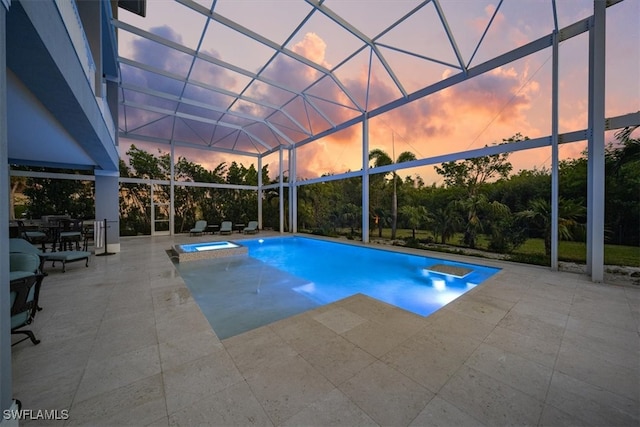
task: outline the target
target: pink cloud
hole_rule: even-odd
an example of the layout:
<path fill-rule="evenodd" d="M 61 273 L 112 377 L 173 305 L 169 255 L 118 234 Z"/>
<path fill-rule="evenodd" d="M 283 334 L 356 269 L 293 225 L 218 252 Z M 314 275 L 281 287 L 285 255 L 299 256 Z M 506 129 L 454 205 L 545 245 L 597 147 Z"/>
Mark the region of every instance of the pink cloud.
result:
<path fill-rule="evenodd" d="M 370 123 L 370 147 L 384 149 L 391 155 L 391 132 L 397 134 L 395 153 L 408 150 L 425 157 L 451 151 L 460 151 L 500 141 L 518 132 L 527 135 L 532 128 L 528 119 L 531 99 L 539 90 L 539 83 L 530 79 L 529 71 L 527 67 L 521 71 L 511 68 L 499 68 L 463 83 L 391 111 L 381 117 L 372 119 Z M 361 124 L 305 147 L 303 156 L 299 158 L 299 176 L 316 177 L 323 173 L 337 173 L 360 169 L 360 153 L 350 161 L 335 160 L 335 154 L 341 152 L 344 144 L 361 146 Z M 376 103 L 376 97 L 387 100 L 395 90 L 374 74 L 371 79 L 378 89 L 370 94 Z M 354 93 L 362 95 L 366 89 L 367 78 L 366 73 L 361 73 L 358 78 L 346 81 L 345 86 Z M 478 135 L 482 136 L 474 145 L 474 140 Z M 491 129 L 485 130 L 489 123 Z M 407 143 L 402 146 L 403 139 Z"/>
<path fill-rule="evenodd" d="M 396 155 L 405 150 L 413 151 L 420 157 L 424 157 L 474 148 L 502 140 L 518 132 L 530 136 L 537 136 L 540 132 L 532 125 L 531 117 L 537 113 L 531 110 L 532 100 L 540 93 L 540 84 L 530 76 L 528 66 L 523 65 L 497 69 L 389 112 L 370 121 L 370 148 L 381 148 L 391 154 L 391 134 L 396 135 L 395 148 Z M 301 150 L 298 159 L 298 177 L 313 178 L 325 173 L 340 173 L 361 168 L 361 123 L 308 145 Z M 289 58 L 278 58 L 271 66 L 269 76 L 297 88 L 307 88 L 317 77 L 319 72 L 311 67 L 301 67 Z M 287 111 L 299 122 L 316 132 L 327 128 L 329 123 L 300 98 L 289 104 Z M 315 34 L 309 33 L 292 48 L 298 54 L 324 65 L 325 42 Z M 399 97 L 398 93 L 385 76 L 374 73 L 370 80 L 375 89 L 370 94 L 370 104 L 377 105 Z M 336 84 L 326 80 L 308 92 L 313 95 L 349 105 L 350 101 Z M 277 103 L 290 99 L 293 95 L 266 84 L 260 84 L 251 95 Z M 359 75 L 342 83 L 359 99 L 363 99 L 368 77 L 363 69 Z M 212 167 L 223 161 L 235 160 L 248 166 L 254 159 L 240 159 L 220 154 L 209 156 L 194 154 L 194 159 Z M 333 123 L 341 123 L 353 117 L 355 113 L 351 110 L 335 106 L 325 110 Z M 234 76 L 220 68 L 215 75 L 207 75 L 202 68 L 203 75 L 197 74 L 198 78 L 215 78 L 232 82 Z M 566 115 L 562 126 L 573 127 L 574 116 Z M 171 67 L 175 57 L 155 58 L 167 63 L 163 66 Z M 143 51 L 149 46 L 135 45 L 142 55 L 153 55 L 152 51 Z M 256 114 L 248 102 L 237 109 Z M 277 172 L 277 161 L 272 159 L 270 168 L 273 177 Z M 273 135 L 261 134 L 266 129 L 256 130 L 257 136 L 267 139 Z M 212 93 L 207 91 L 192 96 L 204 99 Z M 297 139 L 301 133 L 284 130 Z M 533 165 L 545 160 L 530 158 Z M 325 103 L 310 97 L 320 106 L 325 107 Z M 206 134 L 207 125 L 203 124 L 200 133 Z"/>
<path fill-rule="evenodd" d="M 308 59 L 322 66 L 329 68 L 331 66 L 325 60 L 326 44 L 322 38 L 315 33 L 311 32 L 310 33 L 306 33 L 301 41 L 297 43 L 292 47 L 292 51 L 303 56 Z"/>
<path fill-rule="evenodd" d="M 478 36 L 482 34 L 485 30 L 491 18 L 495 12 L 497 6 L 490 4 L 484 8 L 485 16 L 475 18 L 470 21 L 470 26 Z M 493 20 L 492 25 L 499 27 L 503 26 L 505 21 L 505 17 L 502 13 L 498 13 Z"/>
<path fill-rule="evenodd" d="M 495 116 L 501 121 L 510 121 L 516 119 L 522 119 L 522 112 L 528 108 L 530 100 L 527 92 L 519 90 L 527 76 L 521 75 L 513 68 L 499 68 L 440 92 L 444 101 L 455 103 L 456 114 L 463 112 L 472 112 L 476 114 Z M 537 90 L 537 86 L 530 90 Z"/>

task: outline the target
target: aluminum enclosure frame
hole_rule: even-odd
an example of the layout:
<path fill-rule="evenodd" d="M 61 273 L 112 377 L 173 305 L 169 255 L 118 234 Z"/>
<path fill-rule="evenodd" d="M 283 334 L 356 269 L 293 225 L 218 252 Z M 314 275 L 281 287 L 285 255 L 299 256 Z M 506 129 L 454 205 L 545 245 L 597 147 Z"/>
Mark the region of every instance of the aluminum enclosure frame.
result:
<path fill-rule="evenodd" d="M 552 217 L 553 228 L 551 269 L 558 269 L 558 146 L 570 142 L 588 140 L 590 149 L 604 151 L 604 131 L 640 124 L 640 113 L 634 112 L 616 117 L 604 118 L 604 30 L 607 8 L 624 0 L 593 0 L 595 14 L 559 29 L 556 5 L 552 0 L 554 24 L 554 30 L 548 34 L 478 65 L 470 65 L 503 2 L 499 2 L 472 55 L 466 64 L 439 0 L 423 1 L 397 21 L 374 37 L 369 37 L 319 0 L 306 0 L 311 10 L 284 43 L 280 44 L 216 12 L 214 3 L 210 10 L 190 0 L 178 0 L 179 4 L 215 23 L 223 25 L 274 51 L 270 60 L 255 73 L 202 52 L 200 46 L 204 38 L 204 31 L 196 50 L 117 20 L 113 22 L 115 27 L 192 56 L 194 62 L 200 60 L 242 75 L 254 81 L 273 86 L 295 97 L 281 105 L 254 98 L 245 90 L 237 94 L 225 88 L 193 80 L 190 74 L 184 77 L 123 57 L 118 58 L 121 64 L 173 79 L 185 85 L 189 82 L 223 95 L 236 98 L 228 107 L 198 102 L 182 95 L 178 96 L 122 81 L 121 89 L 202 108 L 220 115 L 220 119 L 207 119 L 173 110 L 122 99 L 121 108 L 131 107 L 163 115 L 174 120 L 188 119 L 237 132 L 236 142 L 243 138 L 250 142 L 241 148 L 235 144 L 230 148 L 218 146 L 220 141 L 213 140 L 204 145 L 182 140 L 171 135 L 164 137 L 136 135 L 134 130 L 121 129 L 119 137 L 170 145 L 172 156 L 176 147 L 196 148 L 253 157 L 261 166 L 264 157 L 277 152 L 279 156 L 278 183 L 270 185 L 259 184 L 256 189 L 260 195 L 265 189 L 278 188 L 281 195 L 280 216 L 281 231 L 284 225 L 282 198 L 285 186 L 289 187 L 290 231 L 297 232 L 297 188 L 302 185 L 352 177 L 361 177 L 365 183 L 369 175 L 493 154 L 551 146 L 552 168 Z M 368 120 L 414 101 L 548 48 L 552 49 L 552 133 L 548 136 L 525 141 L 446 154 L 378 168 L 368 168 Z M 411 16 L 429 4 L 433 5 L 455 56 L 456 61 L 445 65 L 458 69 L 458 73 L 409 94 L 401 80 L 379 50 L 380 46 L 390 48 L 379 40 L 394 27 L 403 25 Z M 558 134 L 558 84 L 559 49 L 563 42 L 586 32 L 590 33 L 590 70 L 589 99 L 589 128 Z M 324 137 L 358 124 L 362 125 L 362 170 L 301 181 L 296 176 L 297 149 Z M 321 14 L 363 43 L 362 47 L 333 68 L 324 67 L 286 47 L 298 29 L 315 15 Z M 355 97 L 335 74 L 339 67 L 364 50 L 370 48 L 370 61 L 376 57 L 401 96 L 376 108 L 369 108 Z M 604 218 L 594 206 L 603 201 L 603 163 L 599 160 L 594 164 L 590 157 L 589 189 L 590 193 L 587 260 L 592 280 L 603 281 L 603 240 Z M 307 91 L 314 84 L 323 79 L 330 79 L 339 88 L 358 115 L 341 123 L 334 123 Z M 306 89 L 300 90 L 269 78 L 264 72 L 278 55 L 300 63 L 318 73 L 318 78 Z M 317 132 L 312 131 L 286 111 L 287 105 L 295 98 L 302 99 L 306 106 L 329 123 L 330 128 Z M 248 102 L 265 109 L 276 110 L 288 118 L 298 133 L 307 137 L 293 140 L 286 130 L 270 120 L 275 113 L 260 117 L 238 111 L 232 107 L 238 102 Z M 271 130 L 276 146 L 251 130 L 251 124 L 235 124 L 234 120 L 260 124 Z M 368 186 L 363 185 L 363 242 L 369 242 L 368 222 Z M 283 164 L 283 150 L 289 150 L 288 166 Z M 289 170 L 289 182 L 284 182 L 284 170 Z M 262 213 L 260 197 L 258 211 Z M 368 87 L 365 99 L 370 96 Z"/>

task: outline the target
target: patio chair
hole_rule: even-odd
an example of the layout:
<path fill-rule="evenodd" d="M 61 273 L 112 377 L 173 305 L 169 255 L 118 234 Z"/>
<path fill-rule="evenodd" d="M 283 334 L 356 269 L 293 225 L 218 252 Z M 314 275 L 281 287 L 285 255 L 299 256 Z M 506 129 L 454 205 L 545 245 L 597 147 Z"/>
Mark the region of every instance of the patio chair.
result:
<path fill-rule="evenodd" d="M 243 233 L 246 234 L 254 234 L 258 232 L 258 221 L 249 221 L 248 226 L 243 229 Z"/>
<path fill-rule="evenodd" d="M 78 219 L 63 219 L 59 221 L 62 228 L 59 233 L 60 250 L 73 249 L 74 245 L 76 250 L 80 250 L 80 243 L 83 239 L 83 221 Z"/>
<path fill-rule="evenodd" d="M 28 229 L 25 225 L 23 221 L 17 220 L 16 222 L 18 226 L 20 236 L 25 239 L 31 243 L 36 244 L 42 244 L 42 250 L 45 251 L 46 249 L 45 244 L 50 242 L 48 234 L 40 230 Z"/>
<path fill-rule="evenodd" d="M 231 221 L 223 221 L 221 224 L 220 229 L 219 231 L 221 235 L 224 234 L 232 234 L 233 230 L 233 225 Z"/>
<path fill-rule="evenodd" d="M 194 227 L 190 231 L 190 236 L 196 234 L 202 235 L 206 230 L 207 226 L 207 221 L 205 220 L 197 220 Z"/>
<path fill-rule="evenodd" d="M 65 273 L 66 271 L 66 264 L 69 263 L 79 261 L 85 261 L 85 267 L 88 267 L 89 258 L 92 252 L 77 250 L 69 250 L 67 251 L 60 251 L 51 253 L 46 255 L 46 261 L 52 261 L 52 267 L 55 267 L 55 262 L 62 262 L 62 272 Z"/>
<path fill-rule="evenodd" d="M 39 309 L 38 302 L 41 284 L 44 276 L 38 273 L 34 273 L 40 263 L 39 257 L 35 254 L 19 253 L 10 253 L 10 294 L 11 334 L 24 334 L 28 336 L 12 344 L 12 346 L 17 344 L 29 338 L 35 346 L 40 342 L 30 330 L 23 330 L 22 328 L 32 323 L 34 317 Z"/>
<path fill-rule="evenodd" d="M 21 253 L 34 254 L 39 257 L 39 263 L 37 271 L 33 271 L 41 273 L 45 275 L 43 268 L 48 254 L 41 251 L 36 247 L 28 241 L 22 238 L 10 238 L 9 241 L 9 253 Z"/>
<path fill-rule="evenodd" d="M 34 246 L 23 239 L 19 239 L 10 239 L 10 253 L 29 253 L 38 255 L 41 259 L 40 264 L 40 272 L 44 272 L 44 262 L 48 261 L 52 261 L 52 267 L 55 267 L 55 262 L 62 262 L 62 273 L 66 272 L 66 263 L 85 260 L 86 261 L 85 266 L 88 267 L 88 262 L 92 252 L 86 251 L 73 250 L 65 251 L 60 251 L 47 253 L 43 253 Z"/>
<path fill-rule="evenodd" d="M 83 246 L 82 251 L 87 251 L 88 250 L 89 242 L 94 242 L 95 238 L 94 233 L 94 221 L 88 220 L 90 221 L 84 221 L 83 229 L 82 233 L 83 237 Z"/>

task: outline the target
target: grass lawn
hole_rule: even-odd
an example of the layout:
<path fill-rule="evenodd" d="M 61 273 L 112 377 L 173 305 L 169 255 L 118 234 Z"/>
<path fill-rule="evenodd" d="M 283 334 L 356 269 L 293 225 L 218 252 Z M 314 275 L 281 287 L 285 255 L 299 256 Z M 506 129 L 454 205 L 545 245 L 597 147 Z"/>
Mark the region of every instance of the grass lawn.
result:
<path fill-rule="evenodd" d="M 604 244 L 604 261 L 606 265 L 614 265 L 640 267 L 640 247 Z M 586 243 L 570 241 L 559 241 L 559 259 L 562 261 L 568 261 L 580 263 L 586 263 Z M 516 249 L 515 253 L 526 254 L 544 254 L 544 243 L 543 239 L 528 239 L 522 246 Z"/>
<path fill-rule="evenodd" d="M 612 265 L 640 267 L 640 247 L 632 246 L 613 245 L 605 244 L 604 251 L 604 260 L 606 265 Z M 582 242 L 564 241 L 559 241 L 559 260 L 579 263 L 583 264 L 586 263 L 586 244 Z M 514 251 L 514 255 L 521 255 L 525 260 L 527 256 L 541 258 L 544 256 L 544 243 L 543 239 L 533 238 L 528 240 Z M 465 247 L 460 243 L 462 239 L 462 234 L 458 233 L 447 242 L 452 250 Z M 396 235 L 397 239 L 411 238 L 412 234 L 411 229 L 398 229 Z M 477 249 L 486 250 L 488 243 L 487 237 L 483 235 L 478 235 Z M 416 238 L 421 239 L 433 238 L 432 233 L 422 230 L 416 230 Z M 391 235 L 391 229 L 382 229 L 382 239 L 390 239 Z M 378 239 L 378 234 L 377 229 L 370 233 L 370 239 Z"/>

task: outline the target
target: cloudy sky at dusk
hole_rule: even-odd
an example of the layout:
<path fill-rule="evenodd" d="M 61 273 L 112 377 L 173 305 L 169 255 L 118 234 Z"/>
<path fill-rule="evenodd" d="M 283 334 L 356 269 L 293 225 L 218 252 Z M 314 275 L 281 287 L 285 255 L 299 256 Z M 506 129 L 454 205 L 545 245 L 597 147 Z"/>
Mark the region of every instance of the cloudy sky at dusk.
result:
<path fill-rule="evenodd" d="M 411 151 L 419 158 L 476 148 L 496 143 L 517 133 L 533 138 L 551 134 L 551 49 L 547 49 L 374 118 L 370 119 L 370 149 L 381 148 L 390 154 Z M 307 91 L 326 114 L 324 118 L 302 102 L 292 101 L 286 108 L 290 116 L 315 132 L 329 128 L 327 118 L 337 124 L 358 115 L 354 103 L 373 109 L 403 95 L 375 55 L 368 75 L 370 54 L 365 50 L 343 65 L 343 60 L 363 43 L 318 12 L 285 44 L 286 48 L 318 65 L 331 70 L 353 97 L 347 98 L 338 86 L 326 79 Z M 476 65 L 552 32 L 553 24 L 551 1 L 504 1 L 474 56 L 474 51 L 499 1 L 463 0 L 444 0 L 440 2 L 465 64 Z M 147 18 L 140 18 L 120 9 L 118 19 L 196 51 L 201 42 L 200 51 L 238 67 L 257 73 L 274 51 L 215 22 L 206 23 L 205 17 L 167 0 L 147 1 Z M 402 24 L 375 40 L 383 46 L 379 50 L 408 94 L 458 73 L 457 60 L 433 6 L 428 5 Z M 640 2 L 628 0 L 607 9 L 606 117 L 640 111 L 640 30 L 637 24 Z M 239 91 L 248 85 L 250 78 L 197 59 L 193 64 L 190 56 L 119 30 L 120 55 L 177 75 Z M 214 11 L 282 45 L 310 9 L 303 1 L 277 1 L 219 0 Z M 584 129 L 587 125 L 588 36 L 587 32 L 560 45 L 560 132 Z M 362 128 L 359 124 L 301 148 L 298 154 L 298 176 L 308 178 L 361 169 Z M 182 94 L 196 103 L 179 107 L 167 98 L 154 97 L 154 106 L 218 120 L 219 113 L 198 107 L 198 102 L 229 105 L 231 97 L 123 65 L 122 70 L 124 81 L 160 92 Z M 324 4 L 369 37 L 376 37 L 380 31 L 415 7 L 416 1 L 383 2 L 327 0 Z M 209 130 L 204 123 L 177 120 L 152 112 L 131 108 L 120 126 L 147 136 L 171 135 L 172 131 L 198 139 L 224 140 L 226 129 Z M 261 74 L 268 80 L 302 91 L 317 78 L 318 70 L 278 56 Z M 256 158 L 177 147 L 176 154 L 212 167 L 223 161 L 236 161 L 248 167 Z M 562 0 L 557 2 L 559 28 L 592 14 L 593 0 Z M 547 148 L 511 154 L 514 169 L 549 167 L 551 150 Z M 257 83 L 244 91 L 246 96 L 278 105 L 291 95 L 270 85 Z M 238 125 L 243 125 L 243 115 L 262 116 L 272 113 L 269 108 L 241 101 L 233 106 Z M 147 149 L 168 151 L 168 145 L 154 145 L 120 137 L 121 156 L 132 143 Z M 286 128 L 292 139 L 302 137 L 285 115 L 272 115 L 273 122 Z M 584 142 L 560 146 L 561 159 L 579 155 L 585 146 Z M 421 175 L 428 184 L 440 181 L 429 167 L 406 171 Z M 143 103 L 148 98 L 134 91 L 125 91 L 126 101 Z M 277 169 L 277 153 L 264 159 L 273 175 Z M 255 127 L 251 131 L 258 136 L 266 130 Z M 209 9 L 211 1 L 198 1 Z"/>

